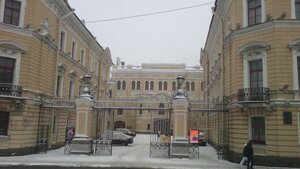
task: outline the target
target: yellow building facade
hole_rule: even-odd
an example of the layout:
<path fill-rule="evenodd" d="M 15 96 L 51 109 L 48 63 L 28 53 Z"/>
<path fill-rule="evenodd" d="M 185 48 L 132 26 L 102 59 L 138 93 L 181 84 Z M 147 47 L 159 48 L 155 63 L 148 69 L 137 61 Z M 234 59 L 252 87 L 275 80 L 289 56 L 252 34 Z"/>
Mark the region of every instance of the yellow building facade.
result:
<path fill-rule="evenodd" d="M 300 167 L 300 153 L 300 102 L 299 98 L 300 48 L 300 0 L 234 0 L 222 1 L 216 0 L 212 18 L 205 46 L 201 52 L 201 63 L 204 69 L 205 83 L 205 98 L 211 100 L 217 100 L 222 103 L 228 104 L 228 113 L 209 113 L 209 142 L 214 145 L 223 145 L 226 149 L 226 156 L 230 161 L 239 162 L 242 156 L 243 146 L 248 140 L 252 140 L 255 154 L 255 162 L 259 165 L 288 166 Z"/>
<path fill-rule="evenodd" d="M 25 154 L 36 152 L 37 146 L 41 132 L 47 140 L 49 148 L 63 145 L 65 140 L 66 126 L 75 126 L 75 122 L 76 114 L 72 104 L 75 98 L 80 94 L 83 83 L 82 77 L 87 74 L 91 75 L 92 79 L 90 85 L 93 90 L 93 99 L 99 99 L 108 97 L 108 83 L 110 67 L 112 63 L 109 48 L 104 49 L 76 15 L 66 0 L 37 0 L 0 0 L 0 118 L 1 127 L 0 131 L 0 155 Z M 63 106 L 58 105 L 64 101 Z M 67 102 L 71 104 L 68 108 Z"/>
<path fill-rule="evenodd" d="M 183 86 L 190 100 L 201 100 L 203 96 L 201 89 L 201 83 L 203 80 L 203 72 L 200 66 L 187 66 L 184 64 L 156 64 L 144 63 L 140 66 L 126 65 L 121 65 L 121 61 L 117 61 L 117 64 L 113 66 L 111 71 L 112 77 L 111 79 L 114 84 L 112 90 L 111 89 L 112 98 L 123 100 L 151 100 L 154 102 L 167 102 L 171 103 L 174 94 L 177 89 L 176 77 L 179 75 L 183 75 L 185 79 Z M 150 133 L 150 119 L 151 113 L 147 110 L 118 110 L 115 114 L 115 128 L 124 127 L 140 133 Z M 200 124 L 196 124 L 192 127 L 198 128 Z"/>

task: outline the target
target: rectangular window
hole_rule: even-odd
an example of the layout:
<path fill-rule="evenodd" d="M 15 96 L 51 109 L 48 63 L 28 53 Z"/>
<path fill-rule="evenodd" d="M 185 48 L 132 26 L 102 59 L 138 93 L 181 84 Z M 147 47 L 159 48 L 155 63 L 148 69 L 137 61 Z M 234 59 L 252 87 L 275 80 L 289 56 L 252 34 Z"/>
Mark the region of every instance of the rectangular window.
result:
<path fill-rule="evenodd" d="M 298 78 L 298 88 L 300 88 L 300 56 L 298 56 L 297 59 L 297 64 Z"/>
<path fill-rule="evenodd" d="M 0 57 L 0 83 L 7 83 L 12 84 L 13 82 L 13 76 L 15 64 L 15 60 L 13 59 L 8 58 Z"/>
<path fill-rule="evenodd" d="M 263 87 L 263 73 L 262 64 L 262 60 L 254 60 L 256 61 L 251 61 L 249 62 L 250 72 L 250 88 L 258 88 Z"/>
<path fill-rule="evenodd" d="M 56 93 L 56 97 L 61 97 L 61 92 L 62 94 L 61 90 L 62 92 L 62 76 L 59 75 L 57 78 Z"/>
<path fill-rule="evenodd" d="M 70 101 L 73 97 L 74 89 L 74 83 L 71 79 L 70 81 L 69 86 L 69 99 Z"/>
<path fill-rule="evenodd" d="M 248 0 L 248 25 L 251 26 L 249 25 L 254 25 L 260 23 L 261 23 L 261 16 L 262 18 L 261 13 L 262 8 L 261 5 L 261 0 Z"/>
<path fill-rule="evenodd" d="M 74 59 L 76 56 L 76 42 L 73 41 L 72 44 L 71 53 L 71 57 Z"/>
<path fill-rule="evenodd" d="M 298 143 L 300 146 L 300 112 L 298 115 Z"/>
<path fill-rule="evenodd" d="M 295 0 L 295 13 L 296 19 L 298 19 L 299 21 L 300 17 L 300 0 Z"/>
<path fill-rule="evenodd" d="M 0 112 L 0 135 L 2 135 L 7 136 L 8 134 L 9 114 L 8 112 Z"/>
<path fill-rule="evenodd" d="M 265 117 L 252 117 L 251 120 L 252 139 L 253 143 L 258 144 L 265 144 Z"/>
<path fill-rule="evenodd" d="M 61 31 L 60 36 L 60 50 L 64 51 L 65 49 L 65 45 L 66 35 L 64 31 Z"/>
<path fill-rule="evenodd" d="M 142 115 L 142 110 L 140 109 L 139 112 L 140 115 Z M 140 108 L 142 108 L 143 107 L 141 103 L 140 106 Z"/>
<path fill-rule="evenodd" d="M 283 112 L 283 123 L 286 124 L 292 124 L 292 113 L 290 112 Z"/>
<path fill-rule="evenodd" d="M 21 3 L 20 1 L 10 0 L 5 0 L 4 18 L 3 22 L 7 24 L 11 24 L 17 26 L 19 26 L 20 16 L 21 7 Z"/>
<path fill-rule="evenodd" d="M 80 64 L 84 66 L 85 66 L 85 51 L 83 50 L 81 50 L 80 59 Z"/>

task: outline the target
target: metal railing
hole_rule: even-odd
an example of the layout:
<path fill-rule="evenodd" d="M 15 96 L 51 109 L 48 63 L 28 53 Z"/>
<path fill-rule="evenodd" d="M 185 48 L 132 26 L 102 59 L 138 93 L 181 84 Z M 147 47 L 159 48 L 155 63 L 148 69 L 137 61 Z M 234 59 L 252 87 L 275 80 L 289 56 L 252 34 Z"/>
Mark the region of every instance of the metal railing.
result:
<path fill-rule="evenodd" d="M 12 84 L 0 83 L 0 97 L 1 95 L 8 96 L 22 97 L 22 86 L 14 85 Z"/>
<path fill-rule="evenodd" d="M 238 101 L 242 102 L 253 101 L 268 101 L 269 99 L 269 88 L 261 87 L 259 88 L 246 88 L 238 90 Z"/>

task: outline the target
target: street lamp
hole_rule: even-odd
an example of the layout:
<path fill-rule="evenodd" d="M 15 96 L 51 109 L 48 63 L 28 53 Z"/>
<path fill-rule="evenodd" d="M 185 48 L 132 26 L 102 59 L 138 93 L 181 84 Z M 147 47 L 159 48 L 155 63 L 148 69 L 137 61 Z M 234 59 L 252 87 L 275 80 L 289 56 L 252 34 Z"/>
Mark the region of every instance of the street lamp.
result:
<path fill-rule="evenodd" d="M 89 84 L 90 86 L 90 82 L 92 77 L 90 74 L 85 74 L 82 78 L 83 81 L 85 86 L 84 87 L 82 92 L 80 96 L 82 97 L 91 98 L 91 90 Z"/>
<path fill-rule="evenodd" d="M 181 89 L 181 87 L 185 78 L 181 75 L 178 75 L 176 79 L 177 81 L 178 89 Z"/>

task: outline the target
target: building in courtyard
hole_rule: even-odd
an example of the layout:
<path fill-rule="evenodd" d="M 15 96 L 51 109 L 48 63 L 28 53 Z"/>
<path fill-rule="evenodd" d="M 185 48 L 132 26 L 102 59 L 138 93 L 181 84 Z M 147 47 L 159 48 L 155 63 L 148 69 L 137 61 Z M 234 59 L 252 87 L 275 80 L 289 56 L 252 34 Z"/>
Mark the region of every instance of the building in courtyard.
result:
<path fill-rule="evenodd" d="M 111 91 L 112 98 L 122 100 L 122 99 L 145 100 L 153 98 L 152 101 L 157 102 L 163 107 L 163 102 L 171 102 L 173 98 L 174 93 L 177 89 L 176 77 L 179 75 L 183 75 L 185 79 L 183 86 L 190 100 L 201 100 L 203 97 L 203 93 L 201 90 L 201 83 L 203 80 L 203 72 L 200 66 L 187 66 L 184 64 L 156 64 L 144 63 L 140 66 L 126 65 L 118 60 L 116 65 L 114 65 L 111 71 L 111 81 L 115 84 Z M 150 130 L 150 117 L 151 113 L 146 110 L 122 110 L 120 109 L 115 112 L 115 117 L 114 119 L 116 128 L 123 127 L 142 133 L 148 133 Z M 192 128 L 200 128 L 200 122 L 191 122 L 189 124 L 193 124 Z M 192 115 L 190 119 L 193 120 Z"/>
<path fill-rule="evenodd" d="M 226 156 L 230 161 L 237 162 L 241 159 L 243 146 L 248 140 L 252 140 L 255 154 L 255 164 L 260 165 L 289 166 L 300 167 L 300 102 L 299 98 L 300 70 L 300 0 L 275 1 L 263 0 L 230 0 L 226 1 L 216 0 L 215 6 L 212 10 L 213 14 L 205 46 L 201 53 L 201 64 L 204 68 L 205 92 L 205 99 L 214 100 L 228 104 L 228 113 L 209 113 L 209 140 L 212 145 L 220 145 L 225 147 Z"/>
<path fill-rule="evenodd" d="M 76 15 L 66 0 L 0 0 L 0 155 L 9 155 L 14 154 L 18 155 L 32 153 L 38 151 L 40 144 L 47 144 L 50 149 L 64 145 L 65 139 L 66 127 L 75 127 L 75 121 L 76 117 L 74 103 L 74 99 L 78 96 L 81 91 L 84 75 L 88 74 L 92 76 L 90 86 L 93 90 L 92 94 L 94 99 L 99 99 L 108 97 L 108 85 L 109 73 L 112 63 L 109 48 L 104 49 Z"/>

